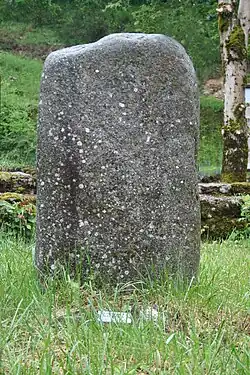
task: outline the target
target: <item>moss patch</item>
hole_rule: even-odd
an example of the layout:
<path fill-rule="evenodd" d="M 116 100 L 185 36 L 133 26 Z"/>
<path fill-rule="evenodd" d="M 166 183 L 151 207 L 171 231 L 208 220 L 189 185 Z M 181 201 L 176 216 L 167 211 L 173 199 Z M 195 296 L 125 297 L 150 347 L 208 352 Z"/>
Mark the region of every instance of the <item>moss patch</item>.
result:
<path fill-rule="evenodd" d="M 7 182 L 11 180 L 11 173 L 9 172 L 4 171 L 6 172 L 0 172 L 0 181 L 3 181 Z"/>
<path fill-rule="evenodd" d="M 227 31 L 230 25 L 230 23 L 231 13 L 225 12 L 224 12 L 220 14 L 218 18 L 218 23 L 219 31 L 222 33 Z"/>
<path fill-rule="evenodd" d="M 250 195 L 250 182 L 235 182 L 231 184 L 232 193 L 235 194 L 245 194 Z"/>
<path fill-rule="evenodd" d="M 232 133 L 236 132 L 240 130 L 244 130 L 245 126 L 246 126 L 245 109 L 245 104 L 243 103 L 239 103 L 235 108 L 233 112 L 234 118 L 235 119 L 230 119 L 227 122 L 224 126 L 224 130 Z"/>
<path fill-rule="evenodd" d="M 245 37 L 244 32 L 241 26 L 237 25 L 238 26 L 235 26 L 230 34 L 229 38 L 227 40 L 225 45 L 227 49 L 228 53 L 228 60 L 231 61 L 242 61 L 246 59 L 247 59 L 247 50 L 245 46 Z"/>
<path fill-rule="evenodd" d="M 222 181 L 225 182 L 230 183 L 234 183 L 236 181 L 245 181 L 246 179 L 246 172 L 242 171 L 234 171 L 232 172 L 222 172 Z"/>
<path fill-rule="evenodd" d="M 223 139 L 224 137 L 224 151 L 223 155 L 224 159 L 222 164 L 223 166 L 221 177 L 221 181 L 229 183 L 241 181 L 240 182 L 246 181 L 247 168 L 248 152 L 248 143 L 247 139 L 246 130 L 245 105 L 244 103 L 239 103 L 235 108 L 233 112 L 234 118 L 229 119 L 223 128 L 224 132 Z"/>
<path fill-rule="evenodd" d="M 204 239 L 215 239 L 226 238 L 235 230 L 245 230 L 247 227 L 247 222 L 240 220 L 243 201 L 242 197 L 227 197 L 223 196 L 217 197 L 209 195 L 200 195 L 201 205 L 201 234 Z M 238 192 L 239 186 L 250 187 L 250 184 L 235 184 L 235 188 Z"/>
<path fill-rule="evenodd" d="M 7 193 L 0 194 L 0 201 L 16 202 L 23 201 L 28 202 L 26 203 L 31 203 L 35 204 L 36 202 L 36 196 L 31 194 L 22 194 L 10 192 L 5 192 Z"/>
<path fill-rule="evenodd" d="M 215 240 L 216 239 L 224 239 L 228 237 L 234 230 L 243 230 L 246 228 L 246 224 L 238 219 L 234 218 L 220 217 L 218 221 L 218 218 L 214 218 L 204 221 L 202 220 L 201 232 L 202 238 L 203 239 Z"/>
<path fill-rule="evenodd" d="M 228 131 L 226 128 L 223 136 L 224 140 L 224 153 L 223 155 L 224 159 L 222 163 L 223 167 L 221 175 L 221 181 L 229 183 L 238 182 L 246 182 L 247 172 L 248 148 L 247 136 L 243 130 L 237 134 L 233 131 Z M 242 129 L 242 124 L 238 125 L 239 129 Z"/>

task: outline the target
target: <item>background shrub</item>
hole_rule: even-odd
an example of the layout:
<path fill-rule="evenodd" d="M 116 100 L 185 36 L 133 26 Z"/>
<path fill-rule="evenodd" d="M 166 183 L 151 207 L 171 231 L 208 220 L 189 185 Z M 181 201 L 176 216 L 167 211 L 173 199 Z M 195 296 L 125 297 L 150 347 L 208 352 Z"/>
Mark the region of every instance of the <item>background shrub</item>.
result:
<path fill-rule="evenodd" d="M 36 217 L 36 207 L 33 203 L 23 200 L 24 201 L 16 202 L 0 201 L 0 228 L 5 231 L 13 232 L 16 235 L 20 235 L 26 238 L 30 238 L 34 233 Z"/>
<path fill-rule="evenodd" d="M 54 1 L 50 0 L 16 0 L 12 1 L 6 0 L 0 0 L 0 20 L 11 20 L 17 22 L 32 21 L 34 26 L 41 25 L 50 25 L 59 21 L 62 14 L 62 10 L 59 4 Z"/>

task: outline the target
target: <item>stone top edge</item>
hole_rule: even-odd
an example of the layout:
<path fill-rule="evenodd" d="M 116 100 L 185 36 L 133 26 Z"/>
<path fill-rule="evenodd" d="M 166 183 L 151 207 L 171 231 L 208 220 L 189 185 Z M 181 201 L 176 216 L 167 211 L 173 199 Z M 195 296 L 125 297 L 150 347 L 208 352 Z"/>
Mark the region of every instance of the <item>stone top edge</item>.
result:
<path fill-rule="evenodd" d="M 46 60 L 56 59 L 59 58 L 72 56 L 76 56 L 80 54 L 84 51 L 93 50 L 100 47 L 105 46 L 105 47 L 117 45 L 122 42 L 126 42 L 130 44 L 140 44 L 154 42 L 161 42 L 162 45 L 171 46 L 178 49 L 183 56 L 188 56 L 186 51 L 184 47 L 178 42 L 174 39 L 166 35 L 160 34 L 133 33 L 115 33 L 103 37 L 95 42 L 91 43 L 78 45 L 64 48 L 51 52 L 48 56 Z"/>

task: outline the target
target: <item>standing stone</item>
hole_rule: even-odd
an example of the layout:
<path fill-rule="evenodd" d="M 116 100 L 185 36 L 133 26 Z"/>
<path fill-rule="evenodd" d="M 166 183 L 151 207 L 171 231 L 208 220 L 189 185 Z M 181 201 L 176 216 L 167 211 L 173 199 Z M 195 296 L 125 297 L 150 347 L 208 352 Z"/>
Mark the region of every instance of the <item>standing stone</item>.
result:
<path fill-rule="evenodd" d="M 197 184 L 196 161 L 199 119 L 197 84 L 193 66 L 183 47 L 171 38 L 161 35 L 129 34 L 115 34 L 103 38 L 95 43 L 63 49 L 50 54 L 45 63 L 41 86 L 38 138 L 38 198 L 37 239 L 35 261 L 39 270 L 50 272 L 65 264 L 71 267 L 80 267 L 83 277 L 91 270 L 103 280 L 112 281 L 135 281 L 145 276 L 167 271 L 190 277 L 196 273 L 199 261 L 200 233 L 200 211 Z"/>

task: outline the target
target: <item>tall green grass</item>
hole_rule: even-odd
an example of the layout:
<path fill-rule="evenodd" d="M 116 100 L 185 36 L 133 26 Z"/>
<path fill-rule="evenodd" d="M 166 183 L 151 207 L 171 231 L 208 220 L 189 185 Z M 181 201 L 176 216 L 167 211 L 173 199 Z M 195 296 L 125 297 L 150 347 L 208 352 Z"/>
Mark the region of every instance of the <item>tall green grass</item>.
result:
<path fill-rule="evenodd" d="M 37 110 L 39 91 L 39 85 L 42 66 L 42 61 L 34 60 L 15 56 L 9 53 L 1 52 L 0 57 L 1 89 L 1 106 L 0 119 L 1 123 L 0 130 L 0 160 L 4 158 L 6 160 L 15 161 L 22 164 L 33 164 L 35 159 Z"/>
<path fill-rule="evenodd" d="M 177 289 L 173 284 L 162 281 L 148 282 L 142 286 L 118 286 L 113 290 L 97 290 L 90 280 L 81 286 L 66 275 L 62 281 L 49 281 L 45 289 L 41 288 L 32 261 L 32 253 L 33 243 L 28 245 L 5 236 L 0 240 L 0 316 L 1 368 L 2 374 L 159 374 L 190 374 L 194 375 L 209 374 L 248 375 L 250 366 L 249 337 L 250 322 L 249 317 L 249 271 L 250 265 L 248 241 L 203 244 L 200 272 L 198 281 L 185 290 Z M 96 312 L 100 309 L 107 309 L 119 311 L 128 311 L 130 305 L 139 309 L 157 304 L 159 313 L 158 321 L 144 321 L 135 316 L 131 325 L 115 323 L 105 325 L 98 322 Z"/>

